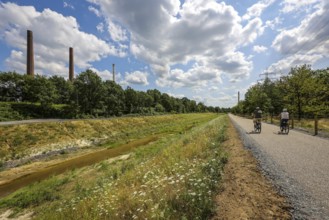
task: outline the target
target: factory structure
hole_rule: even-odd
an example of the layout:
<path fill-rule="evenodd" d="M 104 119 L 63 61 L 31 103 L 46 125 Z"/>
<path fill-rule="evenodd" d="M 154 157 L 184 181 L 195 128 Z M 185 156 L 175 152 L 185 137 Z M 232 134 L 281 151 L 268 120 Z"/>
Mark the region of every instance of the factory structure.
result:
<path fill-rule="evenodd" d="M 33 33 L 31 30 L 27 30 L 27 53 L 26 70 L 26 74 L 31 76 L 34 77 L 34 58 L 33 39 Z M 70 47 L 69 50 L 69 77 L 69 81 L 73 81 L 74 79 L 74 52 L 73 47 Z M 112 64 L 112 70 L 113 78 L 113 82 L 115 82 L 115 64 Z"/>

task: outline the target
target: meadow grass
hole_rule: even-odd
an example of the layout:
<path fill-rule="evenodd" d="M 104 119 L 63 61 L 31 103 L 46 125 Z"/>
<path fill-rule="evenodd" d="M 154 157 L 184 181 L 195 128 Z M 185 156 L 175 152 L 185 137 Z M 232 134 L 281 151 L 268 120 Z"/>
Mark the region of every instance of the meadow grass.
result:
<path fill-rule="evenodd" d="M 314 119 L 302 119 L 300 120 L 294 119 L 294 126 L 295 128 L 299 128 L 309 131 L 307 132 L 313 133 L 314 131 L 315 122 Z M 318 120 L 318 129 L 328 134 L 329 134 L 329 119 L 323 118 Z M 275 124 L 279 126 L 280 121 L 276 118 L 273 119 L 273 124 Z M 270 118 L 267 118 L 266 122 L 271 123 Z M 291 119 L 289 122 L 291 126 Z"/>
<path fill-rule="evenodd" d="M 193 128 L 178 135 L 167 136 L 149 146 L 137 149 L 133 157 L 126 161 L 122 161 L 109 165 L 104 161 L 93 166 L 85 173 L 83 178 L 76 173 L 78 180 L 70 182 L 70 188 L 62 189 L 67 192 L 56 201 L 35 210 L 35 219 L 207 219 L 212 215 L 214 207 L 214 198 L 219 187 L 223 168 L 228 159 L 226 154 L 221 147 L 221 143 L 226 139 L 225 133 L 228 121 L 227 116 L 223 115 L 207 123 Z M 85 177 L 88 172 L 89 178 Z"/>
<path fill-rule="evenodd" d="M 13 217 L 21 211 L 26 208 L 33 206 L 43 205 L 42 204 L 48 201 L 52 201 L 57 200 L 60 196 L 58 191 L 59 187 L 65 184 L 69 181 L 69 177 L 62 178 L 58 178 L 54 176 L 40 183 L 32 184 L 28 187 L 23 188 L 19 190 L 5 199 L 0 200 L 0 209 L 9 207 L 13 210 L 12 217 Z"/>
<path fill-rule="evenodd" d="M 212 118 L 216 117 L 216 114 L 182 114 L 180 115 L 148 116 L 144 117 L 133 117 L 115 118 L 103 120 L 84 120 L 72 121 L 26 124 L 7 126 L 0 126 L 0 160 L 4 161 L 21 158 L 33 154 L 64 148 L 69 145 L 76 145 L 75 143 L 80 140 L 91 141 L 95 143 L 95 140 L 102 140 L 98 145 L 108 147 L 105 143 L 110 143 L 114 144 L 121 140 L 125 140 L 134 139 L 147 136 L 153 134 L 168 132 L 174 132 L 178 131 L 182 132 L 198 124 L 208 121 Z"/>
<path fill-rule="evenodd" d="M 297 120 L 294 121 L 295 126 L 298 127 L 304 128 L 311 131 L 314 131 L 314 128 L 315 124 L 314 119 L 303 119 L 299 121 Z M 327 119 L 319 119 L 318 122 L 318 129 L 323 131 L 329 133 L 329 120 Z"/>

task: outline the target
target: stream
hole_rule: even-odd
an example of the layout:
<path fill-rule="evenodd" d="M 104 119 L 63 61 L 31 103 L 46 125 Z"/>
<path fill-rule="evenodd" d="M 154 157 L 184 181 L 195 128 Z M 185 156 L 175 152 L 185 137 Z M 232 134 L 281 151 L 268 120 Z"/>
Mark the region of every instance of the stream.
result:
<path fill-rule="evenodd" d="M 14 192 L 19 189 L 28 185 L 35 182 L 43 180 L 51 176 L 60 174 L 73 169 L 79 168 L 97 163 L 107 159 L 119 156 L 128 152 L 135 148 L 145 145 L 149 143 L 157 140 L 160 136 L 155 135 L 136 140 L 135 140 L 123 145 L 114 148 L 101 150 L 63 161 L 35 171 L 32 171 L 17 178 L 5 182 L 0 185 L 0 199 Z"/>

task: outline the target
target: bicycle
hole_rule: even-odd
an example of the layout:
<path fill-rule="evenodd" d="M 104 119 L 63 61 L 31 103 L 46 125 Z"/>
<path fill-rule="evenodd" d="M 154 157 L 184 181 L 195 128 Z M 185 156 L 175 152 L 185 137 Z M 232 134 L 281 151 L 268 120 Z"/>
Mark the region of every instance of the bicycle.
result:
<path fill-rule="evenodd" d="M 254 132 L 257 133 L 261 133 L 261 121 L 260 120 L 256 120 L 254 124 Z"/>
<path fill-rule="evenodd" d="M 280 128 L 281 134 L 288 134 L 289 132 L 289 125 L 288 121 L 285 120 L 281 122 Z"/>

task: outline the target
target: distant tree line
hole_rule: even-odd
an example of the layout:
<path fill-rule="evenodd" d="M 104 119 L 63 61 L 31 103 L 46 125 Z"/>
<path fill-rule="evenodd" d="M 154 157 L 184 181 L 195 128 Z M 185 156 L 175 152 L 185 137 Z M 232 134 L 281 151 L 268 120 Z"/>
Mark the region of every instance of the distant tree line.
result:
<path fill-rule="evenodd" d="M 144 91 L 136 91 L 130 87 L 123 89 L 121 86 L 110 80 L 104 81 L 94 72 L 90 70 L 86 70 L 78 75 L 72 82 L 66 80 L 62 77 L 56 76 L 48 77 L 37 75 L 33 77 L 12 72 L 0 72 L 0 102 L 38 103 L 45 112 L 52 110 L 54 105 L 61 106 L 65 111 L 68 117 L 99 117 L 120 116 L 126 114 L 144 114 L 167 113 L 215 112 L 226 112 L 230 109 L 216 107 L 206 106 L 202 103 L 186 98 L 176 98 L 163 93 L 156 89 Z"/>
<path fill-rule="evenodd" d="M 279 114 L 283 108 L 287 108 L 290 113 L 294 114 L 296 118 L 300 120 L 302 117 L 309 118 L 317 116 L 324 117 L 329 117 L 329 68 L 326 69 L 312 70 L 309 65 L 300 65 L 302 66 L 297 66 L 291 69 L 287 76 L 284 76 L 277 80 L 273 80 L 266 78 L 262 83 L 258 83 L 249 88 L 245 95 L 245 99 L 232 108 L 232 112 L 240 114 L 250 114 L 258 106 L 264 111 L 270 114 Z"/>

